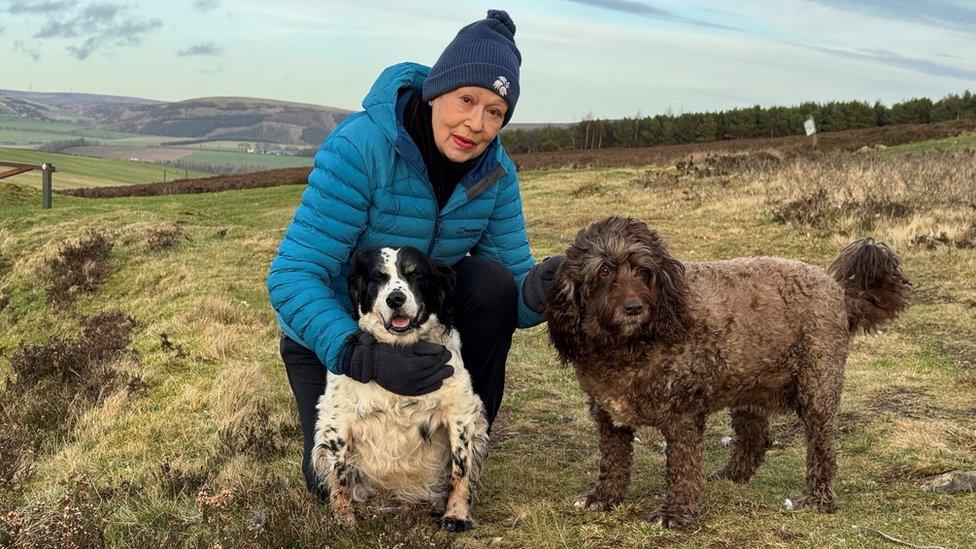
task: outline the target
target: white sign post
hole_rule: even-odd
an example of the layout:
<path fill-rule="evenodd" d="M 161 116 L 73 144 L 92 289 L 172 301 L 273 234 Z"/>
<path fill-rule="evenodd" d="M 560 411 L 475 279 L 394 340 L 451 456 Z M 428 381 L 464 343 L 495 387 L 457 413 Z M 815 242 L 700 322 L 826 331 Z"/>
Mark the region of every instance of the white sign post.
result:
<path fill-rule="evenodd" d="M 818 144 L 818 139 L 816 127 L 815 122 L 812 116 L 804 122 L 804 126 L 805 132 L 807 136 L 812 138 L 812 143 L 815 148 Z"/>

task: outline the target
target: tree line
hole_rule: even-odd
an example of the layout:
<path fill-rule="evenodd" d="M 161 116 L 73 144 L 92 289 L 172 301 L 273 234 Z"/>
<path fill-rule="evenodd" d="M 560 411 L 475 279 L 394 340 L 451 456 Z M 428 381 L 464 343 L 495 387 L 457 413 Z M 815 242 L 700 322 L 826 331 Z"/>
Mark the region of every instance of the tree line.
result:
<path fill-rule="evenodd" d="M 914 98 L 888 106 L 879 101 L 872 104 L 862 101 L 805 102 L 791 107 L 748 107 L 715 112 L 691 113 L 678 115 L 668 114 L 612 120 L 587 118 L 574 124 L 525 130 L 508 130 L 501 135 L 506 151 L 513 154 L 562 150 L 580 150 L 619 147 L 640 147 L 714 141 L 745 138 L 780 137 L 804 133 L 803 122 L 811 117 L 815 120 L 818 131 L 825 132 L 900 124 L 917 124 L 976 118 L 976 94 L 967 90 L 962 95 L 950 94 L 937 101 L 926 98 Z"/>

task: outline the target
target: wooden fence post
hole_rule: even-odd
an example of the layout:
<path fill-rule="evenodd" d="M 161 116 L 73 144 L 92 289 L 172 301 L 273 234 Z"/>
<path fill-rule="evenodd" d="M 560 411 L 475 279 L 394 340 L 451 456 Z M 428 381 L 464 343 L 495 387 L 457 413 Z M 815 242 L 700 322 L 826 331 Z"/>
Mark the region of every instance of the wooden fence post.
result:
<path fill-rule="evenodd" d="M 44 163 L 41 167 L 42 169 L 42 209 L 48 209 L 52 208 L 52 175 L 56 170 L 53 164 Z"/>

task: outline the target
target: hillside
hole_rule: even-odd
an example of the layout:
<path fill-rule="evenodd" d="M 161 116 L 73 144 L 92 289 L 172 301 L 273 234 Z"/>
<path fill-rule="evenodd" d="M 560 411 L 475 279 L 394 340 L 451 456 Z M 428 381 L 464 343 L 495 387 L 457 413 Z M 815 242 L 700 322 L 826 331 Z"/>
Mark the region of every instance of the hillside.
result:
<path fill-rule="evenodd" d="M 83 121 L 93 119 L 99 112 L 107 113 L 115 109 L 159 103 L 158 101 L 138 98 L 119 96 L 76 93 L 60 93 L 28 92 L 13 90 L 0 90 L 0 115 L 4 114 L 4 105 L 20 101 L 42 106 L 43 110 L 35 115 L 29 117 L 44 120 L 78 120 Z"/>
<path fill-rule="evenodd" d="M 237 97 L 222 97 L 200 98 L 176 102 L 163 102 L 135 98 L 84 94 L 23 92 L 0 89 L 0 116 L 12 116 L 51 121 L 72 121 L 90 128 L 129 133 L 170 137 L 182 140 L 228 140 L 268 142 L 287 145 L 318 146 L 324 138 L 350 111 L 323 106 L 274 100 Z"/>
<path fill-rule="evenodd" d="M 609 513 L 583 512 L 570 504 L 598 476 L 597 436 L 573 372 L 557 363 L 543 327 L 517 332 L 508 366 L 506 393 L 474 511 L 478 527 L 457 537 L 439 531 L 425 507 L 361 506 L 359 529 L 343 531 L 306 492 L 299 469 L 301 439 L 290 389 L 278 353 L 279 331 L 265 291 L 266 272 L 304 189 L 297 185 L 203 194 L 101 199 L 57 197 L 54 211 L 38 210 L 35 191 L 0 184 L 0 478 L 0 545 L 430 547 L 744 547 L 883 547 L 885 534 L 916 546 L 968 547 L 976 535 L 976 493 L 948 494 L 921 490 L 922 479 L 939 472 L 976 467 L 976 212 L 976 154 L 954 144 L 916 145 L 910 154 L 837 151 L 814 158 L 757 154 L 679 166 L 522 171 L 520 176 L 529 236 L 536 258 L 562 252 L 581 226 L 608 214 L 637 215 L 657 227 L 676 257 L 689 261 L 764 254 L 828 265 L 845 243 L 867 234 L 892 244 L 917 290 L 911 309 L 879 333 L 856 337 L 849 356 L 838 428 L 838 512 L 828 515 L 783 507 L 803 489 L 805 454 L 802 427 L 791 415 L 773 420 L 774 444 L 751 484 L 708 481 L 700 522 L 686 531 L 668 531 L 641 519 L 663 497 L 664 461 L 658 432 L 638 431 L 631 487 L 621 506 Z M 720 467 L 728 457 L 729 417 L 723 413 L 711 417 L 706 430 L 705 471 Z"/>

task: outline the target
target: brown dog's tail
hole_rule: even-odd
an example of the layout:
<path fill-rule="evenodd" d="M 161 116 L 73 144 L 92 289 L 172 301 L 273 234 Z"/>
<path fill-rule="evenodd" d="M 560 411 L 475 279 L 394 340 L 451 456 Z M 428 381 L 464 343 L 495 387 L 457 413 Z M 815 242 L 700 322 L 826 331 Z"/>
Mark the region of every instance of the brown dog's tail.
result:
<path fill-rule="evenodd" d="M 861 330 L 868 332 L 893 319 L 907 307 L 912 285 L 900 268 L 900 259 L 889 247 L 882 243 L 876 243 L 870 237 L 856 241 L 846 247 L 828 269 L 835 279 L 844 289 L 850 332 Z"/>

